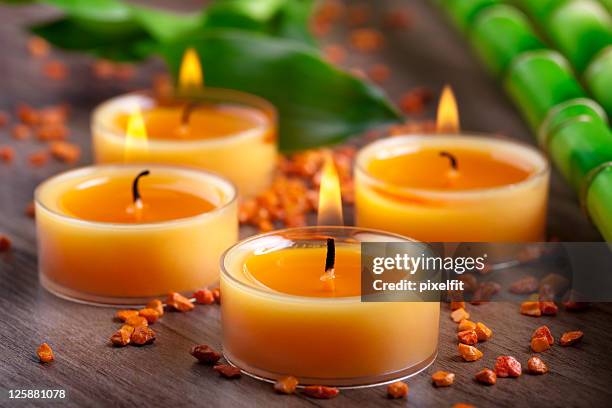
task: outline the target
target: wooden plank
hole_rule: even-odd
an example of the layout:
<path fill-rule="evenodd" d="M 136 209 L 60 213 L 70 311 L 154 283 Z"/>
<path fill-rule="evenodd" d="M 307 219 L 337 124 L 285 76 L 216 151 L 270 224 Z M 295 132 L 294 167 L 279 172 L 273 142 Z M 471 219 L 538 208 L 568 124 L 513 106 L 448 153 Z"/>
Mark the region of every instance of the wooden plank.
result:
<path fill-rule="evenodd" d="M 67 406 L 133 405 L 172 406 L 200 405 L 217 407 L 282 406 L 373 406 L 406 405 L 406 401 L 388 401 L 385 395 L 385 387 L 345 391 L 336 399 L 322 402 L 299 396 L 276 396 L 269 385 L 247 377 L 236 381 L 223 380 L 209 368 L 196 364 L 187 351 L 194 343 L 204 343 L 221 349 L 220 314 L 217 306 L 200 307 L 188 314 L 168 313 L 155 327 L 159 338 L 153 346 L 141 348 L 114 349 L 108 345 L 108 338 L 119 324 L 112 321 L 113 310 L 77 304 L 57 298 L 43 290 L 37 282 L 34 224 L 22 214 L 36 185 L 47 177 L 65 169 L 63 165 L 53 163 L 40 169 L 29 168 L 25 156 L 43 147 L 34 142 L 12 143 L 6 129 L 0 129 L 0 145 L 10 143 L 17 147 L 18 160 L 11 166 L 0 165 L 0 231 L 8 233 L 14 241 L 15 250 L 0 257 L 0 406 L 12 406 L 7 397 L 7 389 L 60 388 L 67 390 Z M 607 380 L 612 361 L 609 351 L 612 305 L 598 305 L 588 312 L 575 314 L 561 312 L 559 316 L 535 319 L 519 315 L 517 304 L 491 303 L 470 308 L 474 319 L 487 323 L 495 332 L 493 339 L 481 346 L 486 356 L 476 363 L 465 363 L 457 356 L 454 324 L 450 320 L 445 306 L 442 312 L 439 358 L 425 373 L 408 380 L 411 389 L 407 404 L 422 407 L 449 406 L 456 402 L 468 402 L 480 406 L 532 406 L 536 405 L 605 406 L 612 396 Z M 451 83 L 460 99 L 464 128 L 478 131 L 499 132 L 530 142 L 529 132 L 496 84 L 488 78 L 455 33 L 425 0 L 410 2 L 415 14 L 415 28 L 404 32 L 387 33 L 387 47 L 380 53 L 370 57 L 351 52 L 347 66 L 369 67 L 375 59 L 384 61 L 392 68 L 392 80 L 386 87 L 394 98 L 414 86 L 428 86 L 438 90 L 445 80 Z M 45 80 L 40 73 L 42 63 L 28 59 L 21 25 L 55 14 L 50 9 L 38 6 L 13 9 L 0 5 L 0 82 L 0 109 L 11 109 L 20 101 L 41 105 L 68 101 L 73 107 L 71 119 L 72 139 L 85 149 L 82 163 L 91 163 L 88 123 L 91 109 L 102 100 L 125 91 L 146 86 L 151 73 L 164 70 L 159 61 L 152 61 L 139 68 L 139 77 L 126 83 L 93 81 L 87 57 L 64 55 L 71 68 L 70 80 L 60 83 Z M 567 348 L 555 347 L 541 356 L 551 367 L 551 373 L 540 377 L 525 375 L 517 379 L 502 379 L 493 387 L 478 386 L 471 377 L 483 366 L 493 367 L 496 355 L 512 354 L 525 364 L 529 355 L 529 337 L 534 328 L 547 323 L 557 337 L 565 330 L 580 329 L 586 332 L 583 344 Z M 566 240 L 599 240 L 599 235 L 580 212 L 574 196 L 556 172 L 553 178 L 549 216 L 549 232 Z M 457 373 L 456 384 L 446 389 L 433 389 L 428 376 L 439 368 Z M 47 366 L 37 364 L 34 354 L 36 346 L 47 340 L 56 351 L 57 361 Z M 330 42 L 344 41 L 348 29 L 338 26 Z M 405 2 L 381 1 L 381 8 Z M 48 403 L 30 401 L 29 405 L 42 406 Z"/>

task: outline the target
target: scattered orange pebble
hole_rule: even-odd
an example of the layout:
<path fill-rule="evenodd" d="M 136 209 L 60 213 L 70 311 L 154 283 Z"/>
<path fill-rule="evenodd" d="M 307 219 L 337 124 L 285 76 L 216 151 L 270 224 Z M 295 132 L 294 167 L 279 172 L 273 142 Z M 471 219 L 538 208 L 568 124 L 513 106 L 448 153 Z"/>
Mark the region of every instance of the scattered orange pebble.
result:
<path fill-rule="evenodd" d="M 9 163 L 13 161 L 15 155 L 15 151 L 12 147 L 8 146 L 0 146 L 0 160 L 6 163 Z"/>
<path fill-rule="evenodd" d="M 125 320 L 125 324 L 131 326 L 135 328 L 143 326 L 148 326 L 148 321 L 145 317 L 138 315 L 134 316 L 130 316 Z"/>
<path fill-rule="evenodd" d="M 205 344 L 197 345 L 191 347 L 190 354 L 197 359 L 200 363 L 207 364 L 214 364 L 221 359 L 221 354 L 217 352 L 209 346 Z"/>
<path fill-rule="evenodd" d="M 180 294 L 176 292 L 171 292 L 168 296 L 166 302 L 167 306 L 168 306 L 174 310 L 181 312 L 185 312 L 193 310 L 194 306 L 192 302 L 187 298 Z"/>
<path fill-rule="evenodd" d="M 80 147 L 74 144 L 66 142 L 53 142 L 50 147 L 50 151 L 53 157 L 62 162 L 70 164 L 73 164 L 79 161 L 81 153 Z"/>
<path fill-rule="evenodd" d="M 229 365 L 224 364 L 214 365 L 213 369 L 218 372 L 221 376 L 225 378 L 230 379 L 240 378 L 241 376 L 241 372 L 239 368 Z"/>
<path fill-rule="evenodd" d="M 433 99 L 433 95 L 430 89 L 422 87 L 418 87 L 411 90 L 403 94 L 400 99 L 399 105 L 403 112 L 407 114 L 419 115 L 423 113 L 425 109 L 427 104 Z"/>
<path fill-rule="evenodd" d="M 561 337 L 559 343 L 562 346 L 569 346 L 575 344 L 580 341 L 581 341 L 584 335 L 585 334 L 581 331 L 572 331 L 568 332 L 565 332 Z"/>
<path fill-rule="evenodd" d="M 492 370 L 487 368 L 484 368 L 475 375 L 476 380 L 481 383 L 483 384 L 490 385 L 494 385 L 496 382 L 497 377 L 496 373 Z"/>
<path fill-rule="evenodd" d="M 450 304 L 450 308 L 452 311 L 456 310 L 460 308 L 465 308 L 465 302 L 463 301 L 451 301 Z"/>
<path fill-rule="evenodd" d="M 475 406 L 470 404 L 464 403 L 456 403 L 451 407 L 454 408 L 476 408 Z"/>
<path fill-rule="evenodd" d="M 389 79 L 391 73 L 390 69 L 387 65 L 378 63 L 380 64 L 376 64 L 369 68 L 368 73 L 369 78 L 373 80 L 374 82 L 379 83 L 383 83 Z"/>
<path fill-rule="evenodd" d="M 336 44 L 328 44 L 323 49 L 323 54 L 325 59 L 331 64 L 338 65 L 345 61 L 347 53 L 344 47 L 340 45 Z"/>
<path fill-rule="evenodd" d="M 13 138 L 17 140 L 24 140 L 29 139 L 31 135 L 31 131 L 30 127 L 29 127 L 24 124 L 15 124 L 11 132 Z"/>
<path fill-rule="evenodd" d="M 534 330 L 534 331 L 531 338 L 542 337 L 546 338 L 547 342 L 550 346 L 554 344 L 554 338 L 550 330 L 547 326 L 543 325 L 545 326 L 541 326 Z"/>
<path fill-rule="evenodd" d="M 464 319 L 460 321 L 458 327 L 458 332 L 468 330 L 475 330 L 476 328 L 476 323 L 467 319 Z"/>
<path fill-rule="evenodd" d="M 312 386 L 307 386 L 303 388 L 302 393 L 307 396 L 312 398 L 321 399 L 330 399 L 335 397 L 340 394 L 339 388 L 316 385 L 310 385 Z"/>
<path fill-rule="evenodd" d="M 195 302 L 199 304 L 208 305 L 215 303 L 215 299 L 213 294 L 211 290 L 206 289 L 203 289 L 196 291 L 193 296 L 195 298 Z"/>
<path fill-rule="evenodd" d="M 219 304 L 221 303 L 221 292 L 220 288 L 215 288 L 211 290 L 216 303 Z"/>
<path fill-rule="evenodd" d="M 458 323 L 462 321 L 462 320 L 469 319 L 470 316 L 468 312 L 462 307 L 459 308 L 451 312 L 451 319 L 456 323 Z"/>
<path fill-rule="evenodd" d="M 433 384 L 437 387 L 444 387 L 449 386 L 453 384 L 455 378 L 455 374 L 453 373 L 448 372 L 444 371 L 438 371 L 433 374 L 432 373 L 432 378 Z"/>
<path fill-rule="evenodd" d="M 350 43 L 352 47 L 359 51 L 364 52 L 372 52 L 382 47 L 384 43 L 384 38 L 381 32 L 375 29 L 371 28 L 361 28 L 353 30 L 350 34 Z"/>
<path fill-rule="evenodd" d="M 103 59 L 99 59 L 94 62 L 92 66 L 92 70 L 95 77 L 101 79 L 108 79 L 112 78 L 115 71 L 115 65 L 111 61 Z"/>
<path fill-rule="evenodd" d="M 545 336 L 540 336 L 536 337 L 532 337 L 530 344 L 531 349 L 535 352 L 542 352 L 547 350 L 550 349 L 550 344 Z"/>
<path fill-rule="evenodd" d="M 522 303 L 521 304 L 520 309 L 520 313 L 525 315 L 537 317 L 541 316 L 542 313 L 540 307 L 539 302 L 535 301 L 527 301 Z"/>
<path fill-rule="evenodd" d="M 579 302 L 571 300 L 566 300 L 568 301 L 563 302 L 563 304 L 566 310 L 571 311 L 581 311 L 585 310 L 590 307 L 590 303 L 586 302 Z"/>
<path fill-rule="evenodd" d="M 48 55 L 50 51 L 50 45 L 46 40 L 38 36 L 34 36 L 29 38 L 27 45 L 28 50 L 31 56 L 38 58 L 44 57 Z"/>
<path fill-rule="evenodd" d="M 539 284 L 538 280 L 532 276 L 527 276 L 517 280 L 517 281 L 513 282 L 509 289 L 510 292 L 516 294 L 527 294 L 532 293 L 538 290 Z"/>
<path fill-rule="evenodd" d="M 35 167 L 40 167 L 46 165 L 49 160 L 49 155 L 47 151 L 38 151 L 40 152 L 36 152 L 29 155 L 28 159 L 31 165 Z"/>
<path fill-rule="evenodd" d="M 146 307 L 152 309 L 156 310 L 158 314 L 160 317 L 164 315 L 164 310 L 163 303 L 158 299 L 154 299 L 147 303 Z"/>
<path fill-rule="evenodd" d="M 274 228 L 274 226 L 271 221 L 267 220 L 262 220 L 258 222 L 257 227 L 259 228 L 260 232 L 268 232 L 273 230 Z"/>
<path fill-rule="evenodd" d="M 398 9 L 400 8 L 388 11 L 384 18 L 384 25 L 389 28 L 401 30 L 405 29 L 411 26 L 413 22 L 413 17 L 409 10 L 405 9 Z"/>
<path fill-rule="evenodd" d="M 0 111 L 0 127 L 2 127 L 6 125 L 9 121 L 9 117 L 8 113 L 4 111 Z"/>
<path fill-rule="evenodd" d="M 39 124 L 40 120 L 40 115 L 38 111 L 30 106 L 22 103 L 17 106 L 17 111 L 16 109 L 17 116 L 22 123 L 30 125 L 35 125 Z"/>
<path fill-rule="evenodd" d="M 135 76 L 136 72 L 136 67 L 132 64 L 120 63 L 115 66 L 114 76 L 118 79 L 123 81 L 127 81 L 131 79 Z"/>
<path fill-rule="evenodd" d="M 478 343 L 478 337 L 475 330 L 466 330 L 458 332 L 457 337 L 459 342 L 465 344 L 470 345 L 474 345 Z"/>
<path fill-rule="evenodd" d="M 115 318 L 123 322 L 125 322 L 131 317 L 138 316 L 138 311 L 136 310 L 130 309 L 126 309 L 124 310 L 118 310 L 115 314 Z"/>
<path fill-rule="evenodd" d="M 155 332 L 147 326 L 136 326 L 130 338 L 130 343 L 138 346 L 150 344 L 154 342 L 156 338 Z"/>
<path fill-rule="evenodd" d="M 64 80 L 68 75 L 68 68 L 65 63 L 58 60 L 47 61 L 43 66 L 43 74 L 48 78 L 54 80 Z"/>
<path fill-rule="evenodd" d="M 56 105 L 43 108 L 39 110 L 38 109 L 39 123 L 43 125 L 63 125 L 68 118 L 68 109 L 66 105 Z"/>
<path fill-rule="evenodd" d="M 361 3 L 359 4 L 354 4 L 348 7 L 347 19 L 349 25 L 354 26 L 362 25 L 368 22 L 370 15 L 371 17 L 372 11 L 368 4 Z"/>
<path fill-rule="evenodd" d="M 61 124 L 46 124 L 40 126 L 36 131 L 36 135 L 38 140 L 46 142 L 47 141 L 63 141 L 68 137 L 69 133 L 69 129 L 65 126 Z"/>
<path fill-rule="evenodd" d="M 521 365 L 514 357 L 510 356 L 499 356 L 496 360 L 495 366 L 495 370 L 497 377 L 518 377 L 522 374 L 522 370 Z"/>
<path fill-rule="evenodd" d="M 47 343 L 43 343 L 38 347 L 36 352 L 39 359 L 41 363 L 49 363 L 53 361 L 54 361 L 54 354 L 51 348 Z"/>
<path fill-rule="evenodd" d="M 4 252 L 9 251 L 12 245 L 11 240 L 5 235 L 0 233 L 0 252 Z"/>
<path fill-rule="evenodd" d="M 529 373 L 539 375 L 544 374 L 548 372 L 548 366 L 538 357 L 533 356 L 529 359 L 527 364 L 528 366 L 528 371 Z"/>
<path fill-rule="evenodd" d="M 154 324 L 159 318 L 160 317 L 158 312 L 154 309 L 150 308 L 143 308 L 138 311 L 139 316 L 143 317 L 147 320 L 148 324 Z"/>
<path fill-rule="evenodd" d="M 483 357 L 483 353 L 479 350 L 476 347 L 460 343 L 458 345 L 458 350 L 461 357 L 466 361 L 472 362 L 478 360 Z"/>
<path fill-rule="evenodd" d="M 35 205 L 33 201 L 32 201 L 28 203 L 24 211 L 25 215 L 29 217 L 30 218 L 35 218 Z"/>
<path fill-rule="evenodd" d="M 387 387 L 387 394 L 389 398 L 397 399 L 401 398 L 405 398 L 409 392 L 409 388 L 408 384 L 404 382 L 399 381 L 389 384 Z"/>
<path fill-rule="evenodd" d="M 316 11 L 315 18 L 323 22 L 330 23 L 334 22 L 340 18 L 345 12 L 346 7 L 342 1 L 338 0 L 326 0 L 318 7 Z"/>
<path fill-rule="evenodd" d="M 276 381 L 274 385 L 274 389 L 277 393 L 290 395 L 294 393 L 298 383 L 298 379 L 292 376 L 288 376 L 280 379 Z"/>
<path fill-rule="evenodd" d="M 478 341 L 486 341 L 490 339 L 493 335 L 493 331 L 489 328 L 483 323 L 482 322 L 478 322 L 475 327 L 475 331 L 477 335 Z"/>
<path fill-rule="evenodd" d="M 544 302 L 540 302 L 540 309 L 543 315 L 556 315 L 558 311 L 558 307 L 554 302 L 550 301 L 542 301 Z"/>
<path fill-rule="evenodd" d="M 127 346 L 130 342 L 131 336 L 134 329 L 131 331 L 126 330 L 122 327 L 115 332 L 110 338 L 111 344 L 116 347 L 122 347 Z M 126 327 L 131 327 L 130 325 Z"/>

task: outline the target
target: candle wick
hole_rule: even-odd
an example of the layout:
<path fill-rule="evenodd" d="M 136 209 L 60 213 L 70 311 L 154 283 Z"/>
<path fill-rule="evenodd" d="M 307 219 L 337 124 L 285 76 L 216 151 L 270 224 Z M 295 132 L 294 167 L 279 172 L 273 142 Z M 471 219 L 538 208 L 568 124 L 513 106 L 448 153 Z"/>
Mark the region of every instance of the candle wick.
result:
<path fill-rule="evenodd" d="M 184 129 L 188 128 L 191 115 L 195 109 L 196 108 L 200 105 L 200 102 L 194 101 L 190 101 L 186 103 L 182 112 L 181 121 L 181 125 L 183 129 Z"/>
<path fill-rule="evenodd" d="M 320 278 L 323 283 L 325 291 L 335 292 L 335 241 L 333 238 L 327 238 L 327 251 L 325 263 L 325 272 Z"/>
<path fill-rule="evenodd" d="M 333 271 L 335 266 L 335 240 L 332 238 L 328 238 L 327 241 L 327 251 L 325 265 L 325 272 Z"/>
<path fill-rule="evenodd" d="M 438 154 L 442 157 L 445 157 L 449 159 L 450 163 L 451 166 L 453 170 L 458 170 L 458 165 L 457 158 L 452 154 L 446 151 L 442 151 Z"/>
<path fill-rule="evenodd" d="M 132 191 L 133 201 L 134 205 L 138 208 L 142 208 L 142 204 L 141 197 L 139 189 L 139 181 L 141 177 L 151 174 L 149 170 L 144 170 L 136 176 L 133 182 L 132 187 Z"/>

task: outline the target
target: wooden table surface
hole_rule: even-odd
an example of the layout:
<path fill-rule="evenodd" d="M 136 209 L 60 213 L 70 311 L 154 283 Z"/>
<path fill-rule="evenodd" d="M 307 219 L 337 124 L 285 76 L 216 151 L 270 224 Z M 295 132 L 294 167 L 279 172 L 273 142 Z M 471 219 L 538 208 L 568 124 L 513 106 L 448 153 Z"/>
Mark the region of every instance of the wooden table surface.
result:
<path fill-rule="evenodd" d="M 519 314 L 517 304 L 495 303 L 469 307 L 475 320 L 486 322 L 494 331 L 494 339 L 479 346 L 486 356 L 476 363 L 464 363 L 456 353 L 455 324 L 449 319 L 447 306 L 442 306 L 439 357 L 426 372 L 408 380 L 411 391 L 407 401 L 392 401 L 385 399 L 385 387 L 343 391 L 338 398 L 326 402 L 298 396 L 275 396 L 270 385 L 247 377 L 234 381 L 223 380 L 209 368 L 196 364 L 187 351 L 195 343 L 205 343 L 221 349 L 220 314 L 217 306 L 200 306 L 188 314 L 169 313 L 154 327 L 159 337 L 152 347 L 113 349 L 107 342 L 118 323 L 112 321 L 113 310 L 71 303 L 48 294 L 38 283 L 34 222 L 23 214 L 37 183 L 67 167 L 56 162 L 35 170 L 27 164 L 27 154 L 44 148 L 35 141 L 13 142 L 6 127 L 0 130 L 0 146 L 9 144 L 17 147 L 17 157 L 13 165 L 0 164 L 0 231 L 12 237 L 14 249 L 0 256 L 0 406 L 61 404 L 71 406 L 291 406 L 396 406 L 401 405 L 441 407 L 464 401 L 479 406 L 607 406 L 612 397 L 610 385 L 612 312 L 610 305 L 596 305 L 582 314 L 563 311 L 556 317 L 530 318 Z M 429 86 L 437 91 L 445 82 L 453 85 L 460 102 L 463 128 L 477 131 L 500 132 L 531 143 L 531 135 L 496 83 L 487 77 L 460 38 L 427 0 L 406 2 L 414 10 L 415 26 L 404 32 L 387 33 L 387 47 L 373 56 L 350 55 L 346 66 L 367 68 L 375 61 L 383 61 L 392 68 L 392 79 L 386 88 L 393 97 L 414 86 Z M 62 102 L 71 103 L 71 139 L 85 149 L 81 164 L 91 163 L 88 120 L 92 107 L 110 96 L 148 85 L 152 72 L 163 72 L 163 65 L 157 60 L 141 66 L 137 78 L 129 81 L 98 81 L 91 75 L 89 57 L 55 53 L 70 65 L 71 75 L 66 81 L 48 81 L 41 74 L 41 63 L 28 57 L 25 47 L 27 37 L 20 28 L 26 23 L 50 17 L 56 12 L 40 6 L 17 8 L 0 7 L 0 109 L 12 111 L 19 101 L 39 106 Z M 530 355 L 529 340 L 533 328 L 546 323 L 557 337 L 564 331 L 578 329 L 585 331 L 584 342 L 574 347 L 554 347 L 541 355 L 552 371 L 544 376 L 524 375 L 517 379 L 500 379 L 494 387 L 479 386 L 473 379 L 474 373 L 485 366 L 492 368 L 497 355 L 514 355 L 525 365 Z M 580 211 L 572 192 L 555 172 L 553 179 L 549 212 L 549 233 L 568 241 L 594 241 L 602 239 Z M 8 401 L 8 389 L 66 389 L 65 401 Z M 457 373 L 454 386 L 437 390 L 430 384 L 430 374 L 440 369 Z M 48 366 L 37 363 L 34 351 L 45 340 L 55 349 L 56 361 Z M 346 29 L 339 26 L 329 42 L 345 41 Z M 394 1 L 380 1 L 378 8 L 389 7 Z"/>

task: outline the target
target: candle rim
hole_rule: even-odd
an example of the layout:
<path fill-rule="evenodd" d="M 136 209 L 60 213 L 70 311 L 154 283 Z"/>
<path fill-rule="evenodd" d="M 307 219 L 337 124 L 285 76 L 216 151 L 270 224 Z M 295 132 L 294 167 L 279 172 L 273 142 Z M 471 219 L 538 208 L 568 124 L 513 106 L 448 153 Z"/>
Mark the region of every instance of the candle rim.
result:
<path fill-rule="evenodd" d="M 393 187 L 393 191 L 402 194 L 432 197 L 440 199 L 469 199 L 486 194 L 494 194 L 505 191 L 509 191 L 533 183 L 549 174 L 551 169 L 550 163 L 546 156 L 536 147 L 524 142 L 506 138 L 495 138 L 486 133 L 470 132 L 464 132 L 456 134 L 445 133 L 439 134 L 404 134 L 385 138 L 369 143 L 359 151 L 355 160 L 355 173 L 367 178 L 368 182 L 383 188 Z M 421 188 L 405 186 L 401 186 L 381 180 L 370 173 L 366 167 L 374 152 L 380 148 L 395 144 L 402 144 L 402 142 L 429 141 L 436 140 L 444 139 L 452 141 L 464 140 L 479 141 L 490 141 L 494 143 L 502 143 L 509 146 L 514 146 L 531 151 L 541 160 L 542 166 L 523 180 L 517 182 L 491 187 L 477 188 L 461 190 L 449 190 L 430 188 Z"/>
<path fill-rule="evenodd" d="M 407 242 L 420 243 L 429 247 L 429 244 L 400 234 L 377 229 L 353 226 L 307 226 L 303 227 L 286 228 L 258 234 L 246 238 L 232 245 L 223 252 L 220 258 L 220 277 L 225 277 L 235 285 L 245 290 L 282 301 L 325 303 L 361 303 L 362 295 L 356 296 L 332 297 L 319 297 L 295 295 L 272 290 L 262 285 L 258 286 L 251 285 L 236 278 L 229 271 L 225 261 L 230 256 L 232 251 L 235 251 L 241 247 L 260 239 L 285 233 L 301 231 L 316 233 L 329 233 L 347 231 L 355 231 L 390 238 L 379 242 Z M 377 241 L 359 241 L 359 245 L 363 242 L 375 242 Z M 401 241 L 391 241 L 391 239 L 396 239 Z M 333 237 L 338 241 L 338 236 Z"/>
<path fill-rule="evenodd" d="M 147 145 L 149 150 L 159 149 L 164 150 L 172 149 L 179 150 L 189 149 L 202 146 L 214 146 L 234 143 L 246 139 L 255 138 L 267 131 L 272 131 L 277 128 L 278 114 L 276 107 L 266 99 L 254 94 L 226 88 L 206 87 L 201 91 L 202 101 L 210 100 L 218 102 L 245 106 L 257 109 L 262 112 L 267 119 L 265 123 L 252 128 L 220 137 L 184 140 L 172 140 L 148 138 Z M 95 136 L 96 130 L 102 131 L 105 135 L 109 135 L 118 142 L 125 143 L 126 131 L 119 131 L 112 126 L 108 124 L 109 120 L 103 119 L 108 115 L 115 115 L 121 111 L 114 112 L 111 108 L 116 105 L 120 107 L 127 104 L 124 100 L 143 98 L 139 102 L 135 102 L 131 105 L 142 109 L 149 108 L 143 102 L 144 98 L 151 101 L 155 101 L 155 96 L 152 91 L 144 89 L 121 94 L 104 101 L 95 107 L 91 117 L 91 123 L 92 131 Z"/>
<path fill-rule="evenodd" d="M 185 166 L 168 165 L 147 163 L 135 163 L 131 164 L 113 164 L 91 165 L 69 170 L 53 176 L 45 180 L 36 187 L 34 193 L 34 200 L 36 207 L 41 208 L 45 211 L 68 222 L 75 223 L 80 225 L 101 228 L 126 229 L 161 228 L 173 226 L 211 217 L 234 204 L 238 198 L 238 190 L 233 182 L 216 173 Z M 201 177 L 210 181 L 214 180 L 214 187 L 220 188 L 227 195 L 227 199 L 210 211 L 191 216 L 162 221 L 138 223 L 127 223 L 95 221 L 82 219 L 68 213 L 52 209 L 44 203 L 40 196 L 44 188 L 60 180 L 73 178 L 88 174 L 93 174 L 93 170 L 99 169 L 118 170 L 139 169 L 146 168 L 156 170 L 184 173 L 190 173 L 197 177 Z"/>

